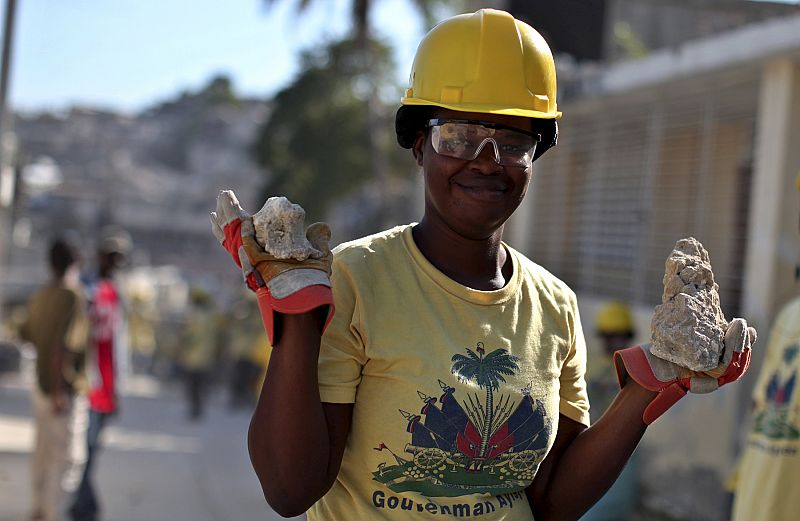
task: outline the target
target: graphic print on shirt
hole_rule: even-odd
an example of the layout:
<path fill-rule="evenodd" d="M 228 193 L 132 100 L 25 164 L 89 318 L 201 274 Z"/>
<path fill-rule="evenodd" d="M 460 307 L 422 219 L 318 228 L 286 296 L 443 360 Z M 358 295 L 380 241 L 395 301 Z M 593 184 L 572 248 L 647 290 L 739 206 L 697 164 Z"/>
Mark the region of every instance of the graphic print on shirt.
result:
<path fill-rule="evenodd" d="M 418 397 L 423 403 L 419 415 L 403 410 L 398 411 L 406 420 L 410 441 L 403 448 L 389 447 L 381 442 L 374 450 L 388 452 L 391 457 L 388 462 L 381 463 L 373 474 L 374 479 L 396 492 L 414 491 L 429 497 L 452 497 L 479 493 L 500 494 L 523 489 L 530 483 L 547 451 L 553 423 L 547 416 L 543 402 L 530 396 L 531 385 L 522 390 L 523 397 L 517 405 L 509 395 L 498 391 L 506 376 L 514 375 L 519 369 L 518 358 L 509 354 L 506 349 L 496 349 L 486 354 L 483 343 L 478 342 L 476 350 L 466 349 L 467 355 L 457 354 L 452 357 L 452 373 L 462 382 L 477 385 L 484 397 L 472 392 L 458 398 L 454 388 L 439 380 L 442 393 L 437 407 L 437 398 L 417 390 Z"/>
<path fill-rule="evenodd" d="M 791 344 L 784 349 L 782 364 L 771 376 L 766 389 L 766 407 L 755 416 L 754 432 L 776 440 L 800 440 L 800 425 L 792 424 L 796 416 L 791 414 L 792 400 L 795 389 L 797 375 L 799 364 L 797 363 L 800 352 L 800 344 Z"/>

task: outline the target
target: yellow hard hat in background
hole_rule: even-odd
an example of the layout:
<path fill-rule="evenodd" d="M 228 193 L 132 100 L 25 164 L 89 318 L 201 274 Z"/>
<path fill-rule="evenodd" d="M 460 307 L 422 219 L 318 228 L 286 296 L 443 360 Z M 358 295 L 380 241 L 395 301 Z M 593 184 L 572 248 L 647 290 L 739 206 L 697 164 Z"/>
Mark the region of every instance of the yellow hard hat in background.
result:
<path fill-rule="evenodd" d="M 199 306 L 203 307 L 209 305 L 213 303 L 213 299 L 211 293 L 205 289 L 200 287 L 191 287 L 189 291 L 189 298 L 192 303 Z"/>
<path fill-rule="evenodd" d="M 555 119 L 561 116 L 556 103 L 556 72 L 552 54 L 546 41 L 535 29 L 506 12 L 492 9 L 482 9 L 474 13 L 455 16 L 434 27 L 422 40 L 415 55 L 410 78 L 410 86 L 401 100 L 401 104 L 438 106 L 459 111 L 500 114 L 545 119 Z"/>
<path fill-rule="evenodd" d="M 601 308 L 596 317 L 596 322 L 595 326 L 598 333 L 607 335 L 616 334 L 628 334 L 634 332 L 634 326 L 632 314 L 630 308 L 626 304 L 619 302 L 610 302 Z"/>
<path fill-rule="evenodd" d="M 117 253 L 125 256 L 129 255 L 132 248 L 132 239 L 130 233 L 118 226 L 114 225 L 107 225 L 102 228 L 98 245 L 98 251 L 105 253 Z"/>

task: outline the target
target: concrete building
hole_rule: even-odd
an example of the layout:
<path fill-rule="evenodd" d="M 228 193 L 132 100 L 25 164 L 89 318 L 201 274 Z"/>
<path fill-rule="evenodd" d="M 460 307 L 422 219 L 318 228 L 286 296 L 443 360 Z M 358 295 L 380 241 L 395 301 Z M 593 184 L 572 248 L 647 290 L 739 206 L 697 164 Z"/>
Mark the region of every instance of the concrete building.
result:
<path fill-rule="evenodd" d="M 558 103 L 563 113 L 559 146 L 536 164 L 530 195 L 509 226 L 509 242 L 567 282 L 578 294 L 588 341 L 595 341 L 591 326 L 597 307 L 612 298 L 634 304 L 639 324 L 639 341 L 648 341 L 651 312 L 660 301 L 664 260 L 678 238 L 693 235 L 709 249 L 727 318 L 743 316 L 760 330 L 763 349 L 770 324 L 781 305 L 800 290 L 794 271 L 800 260 L 800 199 L 794 187 L 800 161 L 800 15 L 769 20 L 657 52 L 642 60 L 621 62 L 603 69 L 580 67 L 558 79 L 570 92 Z M 685 398 L 649 431 L 642 448 L 650 462 L 645 482 L 647 502 L 690 520 L 719 520 L 725 511 L 722 484 L 734 464 L 753 381 L 764 353 L 755 349 L 752 369 L 744 382 L 709 396 Z"/>

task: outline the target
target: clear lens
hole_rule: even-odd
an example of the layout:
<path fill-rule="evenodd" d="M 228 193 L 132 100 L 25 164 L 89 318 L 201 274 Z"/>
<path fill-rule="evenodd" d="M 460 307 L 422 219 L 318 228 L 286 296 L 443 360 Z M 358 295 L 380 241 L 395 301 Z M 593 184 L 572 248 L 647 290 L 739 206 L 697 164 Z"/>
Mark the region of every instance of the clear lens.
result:
<path fill-rule="evenodd" d="M 495 161 L 504 166 L 526 167 L 530 165 L 535 151 L 537 141 L 535 137 L 526 133 L 502 128 L 492 128 L 472 123 L 447 122 L 431 126 L 431 139 L 434 150 L 439 154 L 463 160 L 473 160 L 481 153 L 485 146 L 490 145 L 494 148 Z"/>

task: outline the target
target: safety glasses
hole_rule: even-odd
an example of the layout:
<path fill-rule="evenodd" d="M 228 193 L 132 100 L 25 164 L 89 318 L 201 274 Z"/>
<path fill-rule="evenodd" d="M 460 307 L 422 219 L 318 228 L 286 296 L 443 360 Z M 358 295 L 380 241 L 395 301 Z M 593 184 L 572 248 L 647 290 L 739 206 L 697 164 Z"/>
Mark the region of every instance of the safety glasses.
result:
<path fill-rule="evenodd" d="M 438 154 L 462 160 L 475 160 L 488 142 L 493 146 L 495 161 L 503 166 L 522 167 L 530 166 L 537 144 L 541 139 L 540 135 L 528 132 L 504 125 L 480 121 L 447 119 L 431 119 L 426 122 L 426 127 L 431 129 L 430 133 L 432 146 Z"/>

